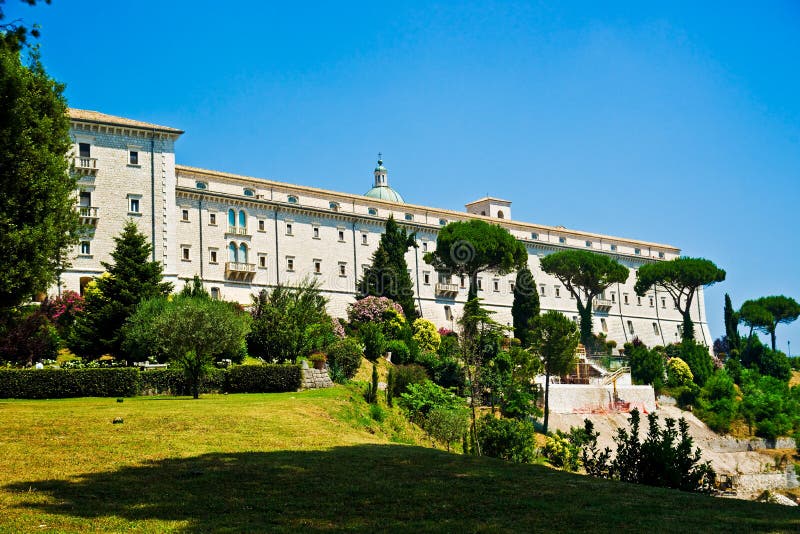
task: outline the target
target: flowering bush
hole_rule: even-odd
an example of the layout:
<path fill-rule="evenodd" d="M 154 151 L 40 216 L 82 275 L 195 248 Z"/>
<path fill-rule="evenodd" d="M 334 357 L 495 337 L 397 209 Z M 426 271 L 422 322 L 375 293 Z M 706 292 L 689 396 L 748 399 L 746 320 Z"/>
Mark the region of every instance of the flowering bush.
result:
<path fill-rule="evenodd" d="M 43 302 L 41 308 L 44 313 L 60 330 L 67 329 L 73 324 L 76 316 L 83 310 L 84 304 L 84 298 L 79 294 L 70 290 L 66 290 L 59 296 L 48 298 Z"/>
<path fill-rule="evenodd" d="M 383 322 L 386 311 L 392 309 L 403 316 L 403 309 L 399 304 L 386 297 L 367 296 L 355 302 L 349 306 L 347 311 L 348 317 L 351 322 Z"/>
<path fill-rule="evenodd" d="M 438 334 L 442 337 L 454 334 L 455 333 L 453 330 L 443 327 L 442 327 L 438 329 Z"/>
<path fill-rule="evenodd" d="M 441 342 L 441 337 L 434 324 L 429 320 L 422 318 L 420 318 L 414 321 L 413 326 L 414 333 L 413 338 L 418 344 L 421 351 L 426 352 L 436 352 Z"/>
<path fill-rule="evenodd" d="M 332 322 L 333 332 L 335 336 L 339 339 L 345 339 L 346 335 L 344 328 L 338 318 L 332 318 L 331 320 Z"/>

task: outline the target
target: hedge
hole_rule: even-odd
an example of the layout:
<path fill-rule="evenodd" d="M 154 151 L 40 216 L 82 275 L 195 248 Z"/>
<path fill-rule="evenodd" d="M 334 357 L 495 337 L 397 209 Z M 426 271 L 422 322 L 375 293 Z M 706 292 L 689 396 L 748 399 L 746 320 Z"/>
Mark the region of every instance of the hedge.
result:
<path fill-rule="evenodd" d="M 233 393 L 260 393 L 296 391 L 300 388 L 302 376 L 300 365 L 264 364 L 266 365 L 247 365 L 232 367 L 227 371 L 226 384 L 226 391 Z"/>
<path fill-rule="evenodd" d="M 139 370 L 134 368 L 95 368 L 70 370 L 56 369 L 0 369 L 0 398 L 16 398 L 35 399 L 81 397 L 127 397 L 134 396 L 138 393 Z"/>
<path fill-rule="evenodd" d="M 38 399 L 80 397 L 128 397 L 142 394 L 189 395 L 190 389 L 182 371 L 167 369 L 141 371 L 136 368 L 93 368 L 89 369 L 0 369 L 0 398 Z M 201 393 L 219 392 L 242 393 L 261 393 L 297 391 L 301 384 L 301 368 L 297 365 L 270 365 L 238 366 L 228 369 L 213 369 L 201 382 Z"/>

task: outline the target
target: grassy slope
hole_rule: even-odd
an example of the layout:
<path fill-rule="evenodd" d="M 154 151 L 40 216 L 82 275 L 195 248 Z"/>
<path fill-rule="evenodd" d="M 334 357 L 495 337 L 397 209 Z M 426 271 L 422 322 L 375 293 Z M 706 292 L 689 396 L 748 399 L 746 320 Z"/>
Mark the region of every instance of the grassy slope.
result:
<path fill-rule="evenodd" d="M 549 530 L 626 531 L 799 531 L 800 515 L 795 509 L 727 500 L 589 479 L 536 466 L 517 466 L 486 458 L 470 458 L 421 447 L 390 444 L 388 437 L 411 439 L 398 424 L 373 425 L 365 415 L 365 406 L 351 403 L 352 392 L 344 388 L 291 394 L 208 396 L 199 400 L 138 398 L 119 404 L 112 399 L 79 399 L 44 401 L 0 401 L 0 531 L 178 531 L 349 530 L 528 531 Z M 113 417 L 124 417 L 124 425 L 111 425 Z"/>

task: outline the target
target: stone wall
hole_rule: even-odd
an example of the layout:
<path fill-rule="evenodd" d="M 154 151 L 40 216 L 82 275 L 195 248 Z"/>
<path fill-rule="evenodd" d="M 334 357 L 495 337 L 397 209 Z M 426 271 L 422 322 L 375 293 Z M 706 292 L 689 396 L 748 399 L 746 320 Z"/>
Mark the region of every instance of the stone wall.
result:
<path fill-rule="evenodd" d="M 589 413 L 601 411 L 614 411 L 614 386 L 561 384 L 551 384 L 549 391 L 549 405 L 551 413 Z M 637 408 L 641 411 L 648 413 L 656 411 L 655 395 L 652 386 L 628 385 L 618 385 L 616 389 L 618 400 L 623 403 L 629 403 L 629 409 Z"/>
<path fill-rule="evenodd" d="M 308 363 L 304 361 L 302 367 L 302 376 L 301 389 L 315 389 L 332 387 L 334 384 L 329 375 L 327 369 L 320 370 L 308 367 Z"/>

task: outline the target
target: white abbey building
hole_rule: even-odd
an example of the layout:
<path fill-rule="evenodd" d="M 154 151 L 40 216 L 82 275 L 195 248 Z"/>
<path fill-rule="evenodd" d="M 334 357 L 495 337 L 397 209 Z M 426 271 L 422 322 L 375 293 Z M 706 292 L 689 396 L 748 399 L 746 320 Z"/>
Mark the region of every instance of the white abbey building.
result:
<path fill-rule="evenodd" d="M 476 218 L 500 225 L 525 244 L 529 254 L 529 267 L 536 280 L 543 310 L 557 310 L 577 320 L 576 303 L 557 279 L 541 272 L 538 258 L 565 248 L 585 249 L 612 256 L 632 270 L 645 263 L 677 258 L 681 250 L 671 246 L 513 220 L 510 201 L 487 197 L 468 204 L 465 212 L 407 204 L 388 182 L 388 174 L 380 160 L 374 172 L 374 186 L 363 196 L 184 166 L 175 164 L 174 144 L 183 131 L 171 128 L 84 110 L 70 109 L 75 169 L 79 176 L 78 207 L 82 221 L 92 228 L 77 247 L 69 269 L 61 277 L 61 287 L 78 291 L 103 271 L 100 261 L 110 262 L 114 241 L 127 220 L 132 218 L 153 243 L 153 258 L 163 263 L 165 277 L 179 288 L 197 274 L 213 296 L 248 304 L 252 293 L 281 284 L 294 284 L 306 277 L 318 277 L 333 316 L 344 317 L 347 305 L 353 302 L 358 279 L 370 263 L 389 215 L 416 233 L 419 246 L 406 254 L 419 311 L 438 325 L 454 329 L 467 295 L 466 280 L 437 274 L 421 257 L 434 249 L 438 230 L 449 222 Z M 633 272 L 626 283 L 613 286 L 594 305 L 594 329 L 621 344 L 637 336 L 648 346 L 678 341 L 681 317 L 667 292 L 652 291 L 642 298 L 634 293 L 635 276 Z M 479 296 L 500 322 L 510 324 L 514 275 L 481 274 Z M 698 341 L 711 344 L 701 289 L 693 309 Z"/>

